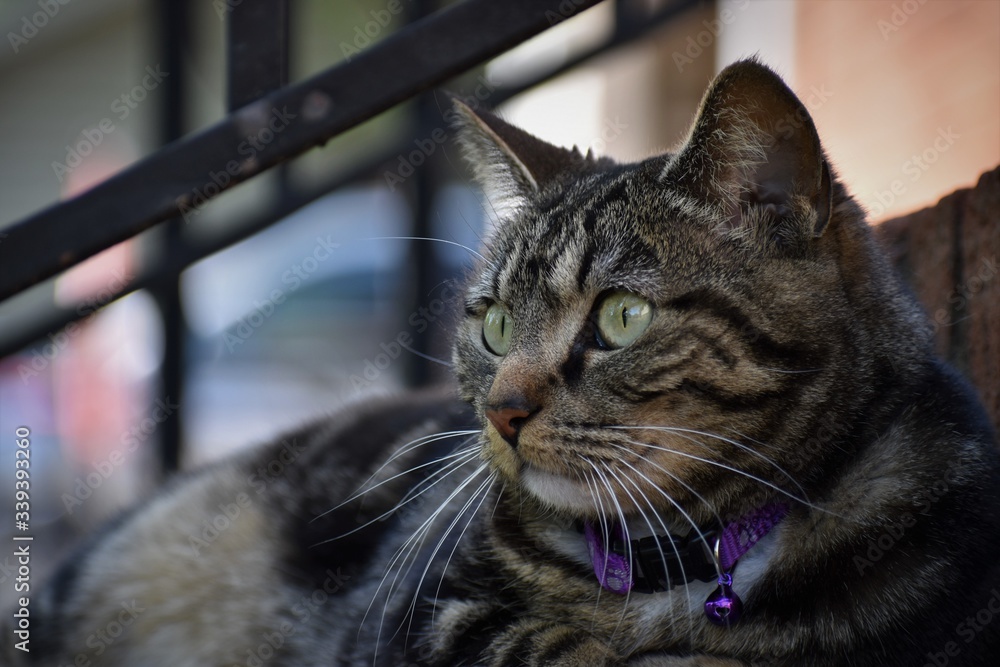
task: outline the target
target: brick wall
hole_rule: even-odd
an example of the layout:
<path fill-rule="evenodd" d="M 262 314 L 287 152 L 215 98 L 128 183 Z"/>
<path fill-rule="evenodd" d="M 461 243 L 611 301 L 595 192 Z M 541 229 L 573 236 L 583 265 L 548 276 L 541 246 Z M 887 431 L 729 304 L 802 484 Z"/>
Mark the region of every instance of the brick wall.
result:
<path fill-rule="evenodd" d="M 885 245 L 897 267 L 913 288 L 933 321 L 939 351 L 968 377 L 977 388 L 996 429 L 1000 432 L 1000 166 L 982 175 L 974 187 L 956 191 L 942 198 L 936 205 L 882 223 L 876 227 L 876 234 Z"/>

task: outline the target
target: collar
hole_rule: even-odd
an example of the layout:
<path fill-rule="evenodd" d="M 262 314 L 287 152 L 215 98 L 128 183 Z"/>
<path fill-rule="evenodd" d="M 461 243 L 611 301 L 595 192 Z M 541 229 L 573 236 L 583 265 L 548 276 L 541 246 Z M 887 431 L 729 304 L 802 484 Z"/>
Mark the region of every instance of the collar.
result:
<path fill-rule="evenodd" d="M 738 560 L 770 532 L 788 514 L 788 505 L 774 501 L 718 529 L 706 531 L 694 531 L 684 538 L 669 534 L 628 540 L 623 527 L 616 523 L 603 530 L 590 522 L 584 523 L 584 532 L 595 574 L 603 589 L 622 595 L 632 592 L 651 593 L 671 590 L 674 586 L 686 584 L 696 580 L 706 582 L 718 577 L 719 587 L 706 603 L 706 613 L 714 623 L 719 612 L 716 606 L 709 612 L 709 604 L 714 598 L 723 599 L 723 605 L 730 605 L 722 615 L 723 625 L 733 623 L 738 617 L 740 609 L 730 609 L 732 605 L 741 606 L 739 599 L 732 591 L 732 571 Z"/>

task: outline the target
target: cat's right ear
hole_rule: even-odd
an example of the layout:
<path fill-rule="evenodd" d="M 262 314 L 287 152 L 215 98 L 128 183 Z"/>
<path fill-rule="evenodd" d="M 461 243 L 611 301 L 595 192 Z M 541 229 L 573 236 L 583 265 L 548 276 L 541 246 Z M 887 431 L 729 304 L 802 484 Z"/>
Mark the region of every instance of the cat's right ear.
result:
<path fill-rule="evenodd" d="M 480 110 L 475 110 L 457 98 L 453 98 L 454 112 L 450 114 L 450 120 L 457 130 L 459 140 L 476 179 L 493 208 L 501 219 L 520 208 L 548 185 L 568 173 L 597 163 L 591 158 L 583 156 L 576 148 L 570 150 L 550 144 L 506 122 L 494 114 Z"/>

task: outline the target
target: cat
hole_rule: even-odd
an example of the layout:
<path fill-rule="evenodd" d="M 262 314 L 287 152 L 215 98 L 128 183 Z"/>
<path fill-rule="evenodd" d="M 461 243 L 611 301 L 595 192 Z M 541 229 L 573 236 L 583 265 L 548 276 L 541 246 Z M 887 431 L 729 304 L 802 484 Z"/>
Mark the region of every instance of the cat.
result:
<path fill-rule="evenodd" d="M 464 287 L 452 349 L 456 386 L 368 400 L 272 443 L 182 477 L 99 533 L 60 571 L 36 609 L 33 664 L 162 666 L 439 666 L 670 667 L 987 665 L 1000 650 L 1000 458 L 990 425 L 969 386 L 934 355 L 928 322 L 874 243 L 862 210 L 835 175 L 807 110 L 776 73 L 754 58 L 731 64 L 710 84 L 688 136 L 676 151 L 626 165 L 550 145 L 494 115 L 454 102 L 460 141 L 497 222 Z"/>

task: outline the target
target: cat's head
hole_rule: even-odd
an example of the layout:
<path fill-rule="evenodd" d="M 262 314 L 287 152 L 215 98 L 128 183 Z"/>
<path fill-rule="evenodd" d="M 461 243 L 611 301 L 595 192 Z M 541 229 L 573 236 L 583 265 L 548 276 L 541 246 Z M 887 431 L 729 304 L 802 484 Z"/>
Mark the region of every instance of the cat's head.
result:
<path fill-rule="evenodd" d="M 465 318 L 457 334 L 454 360 L 464 399 L 471 401 L 483 421 L 483 456 L 504 479 L 554 511 L 585 519 L 617 505 L 627 514 L 651 509 L 670 514 L 679 505 L 699 522 L 756 503 L 782 489 L 797 495 L 835 448 L 828 442 L 803 447 L 830 414 L 839 414 L 858 397 L 841 395 L 851 367 L 861 379 L 877 371 L 878 352 L 871 341 L 868 283 L 879 275 L 861 213 L 832 175 L 809 112 L 774 72 L 752 59 L 729 66 L 709 87 L 687 141 L 675 152 L 622 166 L 550 145 L 492 115 L 458 105 L 461 141 L 499 223 L 464 293 Z M 830 433 L 843 424 L 825 424 Z"/>

